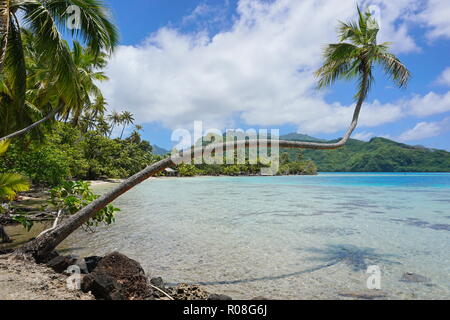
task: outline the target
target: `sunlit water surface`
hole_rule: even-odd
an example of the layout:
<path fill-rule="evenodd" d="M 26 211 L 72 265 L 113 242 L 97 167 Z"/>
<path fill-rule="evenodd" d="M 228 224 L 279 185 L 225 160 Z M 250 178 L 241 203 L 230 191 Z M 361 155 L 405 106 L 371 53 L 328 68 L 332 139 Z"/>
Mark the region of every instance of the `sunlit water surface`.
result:
<path fill-rule="evenodd" d="M 450 299 L 450 174 L 340 174 L 313 176 L 267 177 L 235 177 L 173 178 L 148 180 L 124 195 L 114 203 L 122 209 L 114 226 L 99 228 L 95 235 L 78 231 L 62 244 L 62 249 L 81 255 L 100 255 L 117 250 L 139 261 L 150 276 L 161 276 L 169 283 L 202 283 L 211 292 L 228 294 L 235 298 L 249 298 L 260 296 L 277 299 L 333 299 L 375 292 L 366 288 L 367 266 L 376 265 L 381 269 L 381 290 L 374 293 L 389 299 Z M 401 281 L 404 272 L 411 272 L 429 278 L 429 282 L 413 283 Z M 103 192 L 112 186 L 96 186 L 97 192 Z"/>

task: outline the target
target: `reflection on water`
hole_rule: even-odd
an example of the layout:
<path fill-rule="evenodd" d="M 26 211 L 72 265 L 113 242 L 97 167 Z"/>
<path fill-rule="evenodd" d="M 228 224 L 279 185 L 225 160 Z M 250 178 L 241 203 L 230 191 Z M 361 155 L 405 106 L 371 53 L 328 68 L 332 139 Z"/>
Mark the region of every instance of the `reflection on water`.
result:
<path fill-rule="evenodd" d="M 150 276 L 161 276 L 169 283 L 202 283 L 213 292 L 225 293 L 237 298 L 250 298 L 263 295 L 272 298 L 305 299 L 322 299 L 341 298 L 351 292 L 366 292 L 367 266 L 378 265 L 382 271 L 382 292 L 389 298 L 413 299 L 418 298 L 450 298 L 449 266 L 450 260 L 449 204 L 446 200 L 450 193 L 450 174 L 324 174 L 316 177 L 266 177 L 159 179 L 147 181 L 118 199 L 116 203 L 122 210 L 113 226 L 101 228 L 94 235 L 79 231 L 62 244 L 62 249 L 82 255 L 103 254 L 116 249 L 141 262 Z M 416 273 L 431 279 L 432 286 L 400 281 L 405 272 Z M 100 193 L 108 187 L 99 187 Z"/>

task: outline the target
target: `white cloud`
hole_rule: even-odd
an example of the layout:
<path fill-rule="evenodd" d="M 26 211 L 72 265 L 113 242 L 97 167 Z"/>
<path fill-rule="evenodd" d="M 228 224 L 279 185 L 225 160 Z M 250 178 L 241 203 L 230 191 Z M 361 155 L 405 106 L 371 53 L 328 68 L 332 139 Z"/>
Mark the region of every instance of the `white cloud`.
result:
<path fill-rule="evenodd" d="M 411 35 L 409 35 L 409 27 L 411 20 L 415 17 L 416 11 L 424 0 L 398 0 L 394 1 L 390 0 L 365 0 L 362 7 L 367 6 L 374 6 L 379 9 L 374 13 L 379 15 L 379 21 L 381 25 L 379 37 L 381 42 L 391 42 L 393 46 L 393 51 L 397 53 L 405 53 L 419 51 L 420 49 Z"/>
<path fill-rule="evenodd" d="M 418 14 L 415 20 L 421 23 L 430 28 L 429 32 L 427 33 L 427 37 L 432 40 L 439 38 L 439 37 L 450 38 L 450 6 L 448 0 L 428 0 L 423 11 Z"/>
<path fill-rule="evenodd" d="M 353 135 L 353 138 L 358 140 L 367 141 L 371 139 L 371 138 L 375 136 L 372 132 L 368 132 L 362 131 L 364 132 L 359 132 Z"/>
<path fill-rule="evenodd" d="M 437 80 L 436 83 L 440 85 L 449 86 L 450 86 L 450 67 L 449 67 L 445 69 Z"/>
<path fill-rule="evenodd" d="M 198 30 L 203 31 L 213 31 L 214 29 L 227 27 L 229 24 L 227 14 L 227 12 L 230 6 L 229 0 L 225 0 L 222 4 L 215 5 L 211 5 L 204 3 L 199 5 L 188 15 L 184 17 L 181 22 L 181 26 L 186 27 L 186 26 L 193 27 Z"/>
<path fill-rule="evenodd" d="M 111 106 L 132 111 L 140 123 L 157 121 L 169 128 L 190 127 L 195 120 L 203 120 L 207 126 L 221 128 L 232 127 L 237 118 L 249 125 L 271 126 L 289 124 L 295 125 L 304 133 L 332 133 L 345 129 L 351 121 L 353 106 L 326 103 L 321 92 L 315 91 L 316 81 L 312 74 L 322 61 L 321 51 L 325 44 L 336 41 L 336 26 L 338 20 L 348 20 L 355 14 L 356 0 L 329 0 L 325 1 L 309 0 L 285 0 L 271 1 L 239 0 L 237 10 L 238 14 L 231 27 L 211 37 L 206 30 L 184 35 L 173 28 L 165 27 L 152 34 L 140 46 L 120 46 L 106 69 L 110 80 L 101 86 Z M 408 32 L 408 20 L 417 0 L 376 0 L 369 2 L 379 5 L 382 10 L 382 41 L 396 41 L 395 52 L 408 52 L 419 49 Z M 360 123 L 364 127 L 373 127 L 398 120 L 405 114 L 404 102 L 397 104 L 384 104 L 374 101 L 364 106 Z M 196 16 L 205 14 L 211 8 L 199 6 L 186 21 L 192 21 Z M 427 96 L 413 98 L 426 100 Z"/>
<path fill-rule="evenodd" d="M 441 121 L 435 122 L 422 122 L 418 123 L 415 127 L 402 133 L 399 138 L 400 141 L 417 141 L 433 137 L 438 136 L 450 130 L 450 116 Z"/>
<path fill-rule="evenodd" d="M 416 95 L 409 100 L 404 102 L 404 109 L 410 114 L 414 116 L 422 117 L 431 115 L 438 114 L 450 111 L 450 91 L 444 94 L 438 94 L 431 92 L 423 96 Z"/>

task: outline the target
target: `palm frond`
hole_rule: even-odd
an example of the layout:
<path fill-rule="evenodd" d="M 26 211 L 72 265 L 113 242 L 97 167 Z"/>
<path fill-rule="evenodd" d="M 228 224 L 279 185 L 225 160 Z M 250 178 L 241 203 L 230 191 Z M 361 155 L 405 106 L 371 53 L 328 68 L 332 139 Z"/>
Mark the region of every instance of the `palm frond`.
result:
<path fill-rule="evenodd" d="M 337 80 L 342 79 L 351 69 L 353 65 L 349 62 L 342 62 L 340 63 L 333 63 L 326 65 L 317 70 L 315 74 L 318 78 L 318 85 L 317 85 L 319 89 L 327 87 L 331 85 L 337 81 Z"/>
<path fill-rule="evenodd" d="M 10 144 L 10 141 L 8 140 L 4 140 L 0 141 L 0 156 L 4 154 L 7 150 Z"/>
<path fill-rule="evenodd" d="M 358 56 L 359 49 L 355 45 L 347 43 L 340 43 L 336 44 L 330 44 L 325 48 L 324 53 L 325 61 L 323 66 L 317 70 L 315 74 L 319 79 L 318 84 L 318 88 L 323 88 L 333 84 L 336 80 L 345 78 L 346 79 L 351 78 L 354 62 Z"/>
<path fill-rule="evenodd" d="M 29 101 L 25 101 L 25 105 L 26 109 L 30 111 L 30 112 L 42 117 L 43 113 L 42 110 L 41 110 L 31 102 Z"/>
<path fill-rule="evenodd" d="M 16 22 L 18 22 L 14 16 L 10 20 L 9 35 L 6 52 L 5 65 L 5 70 L 6 78 L 9 83 L 11 96 L 15 107 L 19 111 L 23 110 L 23 106 L 25 101 L 26 85 L 26 66 L 20 30 Z M 20 118 L 20 111 L 19 116 Z"/>
<path fill-rule="evenodd" d="M 80 100 L 79 91 L 77 88 L 79 84 L 75 67 L 68 44 L 62 37 L 57 27 L 61 24 L 61 16 L 58 16 L 52 6 L 56 1 L 28 1 L 23 7 L 25 14 L 24 19 L 34 35 L 34 39 L 35 51 L 45 53 L 45 57 L 52 60 L 50 64 L 51 68 L 50 72 L 57 76 L 55 83 L 57 82 L 59 94 L 65 97 L 66 104 L 75 107 Z"/>
<path fill-rule="evenodd" d="M 411 76 L 410 72 L 402 62 L 394 55 L 386 52 L 376 56 L 375 60 L 383 66 L 386 75 L 396 83 L 396 85 L 402 88 L 406 87 L 408 83 Z"/>
<path fill-rule="evenodd" d="M 13 200 L 17 192 L 21 192 L 29 190 L 30 186 L 29 180 L 25 177 L 19 174 L 13 173 L 0 173 L 0 199 L 4 199 Z"/>

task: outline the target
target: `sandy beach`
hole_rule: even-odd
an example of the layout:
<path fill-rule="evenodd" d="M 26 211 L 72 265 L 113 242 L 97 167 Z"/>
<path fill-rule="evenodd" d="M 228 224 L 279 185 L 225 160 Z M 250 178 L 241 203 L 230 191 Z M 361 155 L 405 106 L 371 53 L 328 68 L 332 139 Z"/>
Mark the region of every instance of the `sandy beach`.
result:
<path fill-rule="evenodd" d="M 0 300 L 93 300 L 94 296 L 78 291 L 71 291 L 66 288 L 66 276 L 58 274 L 44 265 L 39 265 L 35 263 L 19 261 L 14 261 L 9 259 L 10 255 L 0 255 Z"/>

